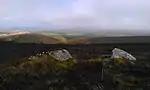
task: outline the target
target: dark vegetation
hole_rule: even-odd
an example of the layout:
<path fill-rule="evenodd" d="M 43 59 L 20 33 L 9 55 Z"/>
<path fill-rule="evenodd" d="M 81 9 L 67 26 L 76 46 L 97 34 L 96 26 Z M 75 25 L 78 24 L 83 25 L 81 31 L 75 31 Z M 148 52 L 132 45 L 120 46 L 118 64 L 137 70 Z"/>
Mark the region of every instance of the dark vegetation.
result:
<path fill-rule="evenodd" d="M 1 64 L 0 75 L 0 90 L 101 90 L 102 87 L 105 90 L 150 90 L 150 60 L 149 62 L 150 56 L 150 44 L 148 43 L 112 44 L 80 44 L 76 45 L 54 44 L 49 45 L 49 44 L 20 44 L 12 42 L 1 42 L 0 47 L 0 60 Z M 73 59 L 63 62 L 56 60 L 50 56 L 44 55 L 41 57 L 37 57 L 34 59 L 29 60 L 28 57 L 36 55 L 38 53 L 45 51 L 49 51 L 58 49 L 62 48 L 66 49 L 73 55 Z M 111 51 L 114 47 L 118 47 L 127 51 L 137 58 L 137 62 L 133 65 L 127 62 L 123 62 L 122 59 L 114 60 L 110 60 Z"/>
<path fill-rule="evenodd" d="M 134 43 L 132 44 L 137 43 L 150 43 L 150 36 L 129 36 L 123 37 L 125 36 L 121 37 L 100 37 L 90 38 L 90 41 L 94 43 L 110 43 L 108 44 L 117 43 Z"/>

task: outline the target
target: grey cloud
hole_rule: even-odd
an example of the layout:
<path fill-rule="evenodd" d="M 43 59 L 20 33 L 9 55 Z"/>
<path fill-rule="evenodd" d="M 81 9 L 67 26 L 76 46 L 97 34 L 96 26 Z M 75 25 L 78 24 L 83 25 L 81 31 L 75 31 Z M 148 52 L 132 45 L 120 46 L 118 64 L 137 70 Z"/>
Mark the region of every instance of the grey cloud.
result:
<path fill-rule="evenodd" d="M 149 13 L 150 7 L 150 1 L 148 0 L 70 0 L 70 3 L 64 5 L 60 5 L 59 1 L 57 7 L 57 9 L 55 5 L 51 6 L 49 2 L 54 2 L 54 0 L 7 0 L 0 0 L 0 20 L 1 20 L 0 24 L 4 22 L 7 24 L 9 21 L 13 23 L 14 22 L 24 22 L 29 23 L 27 22 L 32 22 L 32 24 L 37 23 L 45 24 L 49 25 L 48 24 L 60 27 L 74 27 L 78 26 L 87 27 L 93 27 L 111 29 L 123 28 L 140 29 L 138 28 L 150 29 L 150 11 Z"/>

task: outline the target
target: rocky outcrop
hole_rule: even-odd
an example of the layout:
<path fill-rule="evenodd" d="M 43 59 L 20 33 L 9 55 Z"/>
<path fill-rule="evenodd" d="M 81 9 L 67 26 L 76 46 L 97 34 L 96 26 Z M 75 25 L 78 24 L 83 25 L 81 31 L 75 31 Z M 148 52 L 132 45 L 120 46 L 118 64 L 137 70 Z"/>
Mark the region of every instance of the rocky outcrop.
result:
<path fill-rule="evenodd" d="M 116 48 L 115 47 L 112 51 L 113 55 L 112 53 L 111 59 L 123 58 L 130 61 L 136 61 L 136 58 L 130 54 L 123 50 Z"/>
<path fill-rule="evenodd" d="M 52 51 L 51 50 L 50 55 L 56 59 L 61 61 L 65 61 L 73 57 L 71 55 L 67 50 L 63 49 L 62 50 L 58 50 Z"/>

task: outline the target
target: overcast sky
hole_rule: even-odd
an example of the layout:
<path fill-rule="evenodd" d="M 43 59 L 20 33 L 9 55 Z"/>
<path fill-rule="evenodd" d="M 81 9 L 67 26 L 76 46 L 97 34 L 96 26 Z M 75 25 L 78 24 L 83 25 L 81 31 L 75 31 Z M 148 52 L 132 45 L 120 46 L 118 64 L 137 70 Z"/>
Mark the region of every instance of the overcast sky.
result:
<path fill-rule="evenodd" d="M 40 28 L 38 27 L 51 28 L 55 27 L 60 28 L 65 28 L 84 27 L 88 28 L 107 29 L 135 29 L 133 30 L 140 29 L 150 29 L 150 0 L 0 0 L 0 28 L 21 27 L 25 27 L 23 28 L 29 27 L 33 27 Z"/>

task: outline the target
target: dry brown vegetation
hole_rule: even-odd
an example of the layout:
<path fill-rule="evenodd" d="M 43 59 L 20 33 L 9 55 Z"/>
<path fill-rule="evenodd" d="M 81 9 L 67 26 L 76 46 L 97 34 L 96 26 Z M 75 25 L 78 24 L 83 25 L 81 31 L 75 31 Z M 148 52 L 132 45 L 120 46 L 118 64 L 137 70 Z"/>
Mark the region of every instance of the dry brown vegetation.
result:
<path fill-rule="evenodd" d="M 91 42 L 86 38 L 70 38 L 72 39 L 68 39 L 68 44 L 87 44 Z"/>

